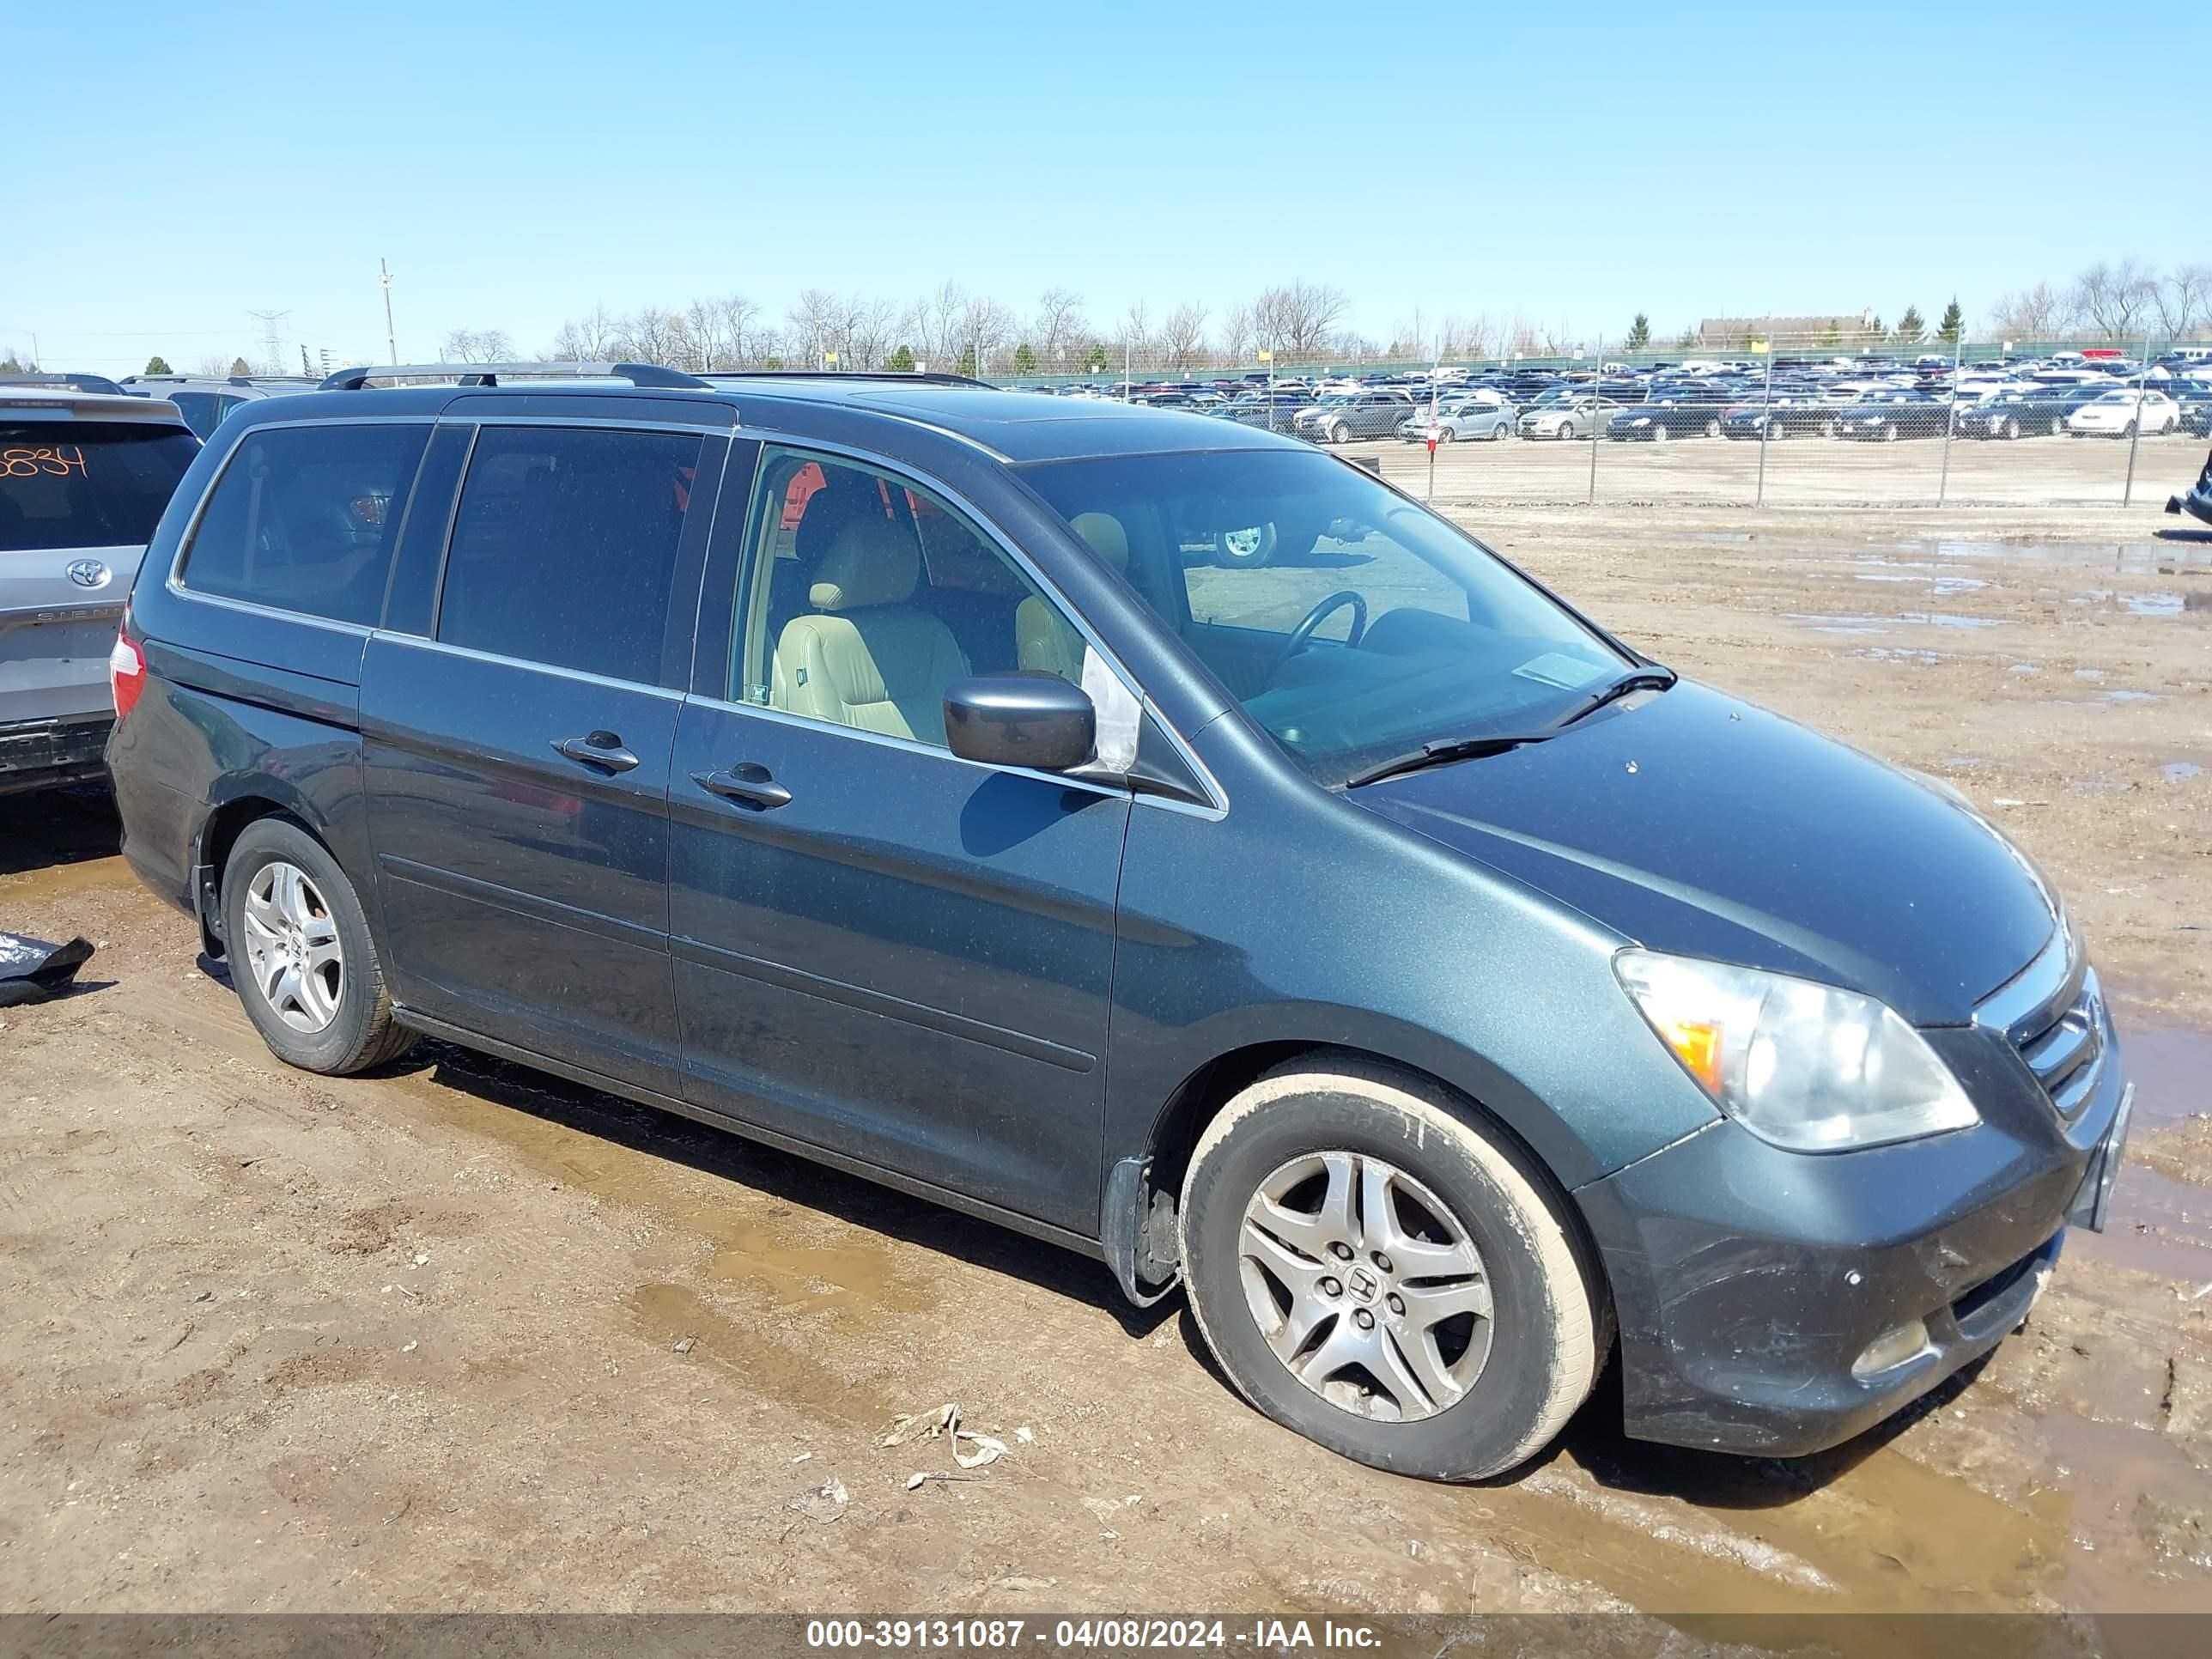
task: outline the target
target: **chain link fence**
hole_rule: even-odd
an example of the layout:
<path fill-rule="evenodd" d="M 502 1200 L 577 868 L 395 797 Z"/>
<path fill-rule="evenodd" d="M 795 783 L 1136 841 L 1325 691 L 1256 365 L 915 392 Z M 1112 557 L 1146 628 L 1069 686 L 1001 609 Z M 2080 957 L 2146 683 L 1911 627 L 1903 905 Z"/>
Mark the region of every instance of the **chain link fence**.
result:
<path fill-rule="evenodd" d="M 1761 506 L 2124 506 L 2160 503 L 2199 472 L 2212 410 L 2212 343 L 2060 339 L 1977 343 L 1954 338 L 1843 344 L 1832 331 L 1804 335 L 1746 331 L 1719 349 L 1595 347 L 1577 356 L 1353 365 L 1322 362 L 1199 368 L 1129 351 L 1103 373 L 998 380 L 1046 396 L 1108 398 L 1178 409 L 1294 435 L 1358 459 L 1401 488 L 1439 502 L 1593 502 Z"/>

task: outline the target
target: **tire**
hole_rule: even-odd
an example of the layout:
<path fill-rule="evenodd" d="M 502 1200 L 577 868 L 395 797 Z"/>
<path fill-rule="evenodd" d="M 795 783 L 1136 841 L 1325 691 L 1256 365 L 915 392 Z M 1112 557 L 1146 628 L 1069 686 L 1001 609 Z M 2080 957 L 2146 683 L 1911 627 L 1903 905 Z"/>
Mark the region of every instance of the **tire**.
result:
<path fill-rule="evenodd" d="M 1278 533 L 1273 521 L 1256 527 L 1257 535 L 1247 531 L 1221 532 L 1215 541 L 1214 562 L 1223 568 L 1244 569 L 1262 568 L 1270 562 L 1278 544 Z"/>
<path fill-rule="evenodd" d="M 264 817 L 252 823 L 239 836 L 224 868 L 221 901 L 233 982 L 248 1018 L 276 1057 L 301 1069 L 329 1075 L 350 1074 L 388 1063 L 412 1047 L 416 1035 L 395 1022 L 379 953 L 353 884 L 327 850 L 301 826 L 285 818 Z"/>
<path fill-rule="evenodd" d="M 2131 419 L 2124 428 L 2118 435 L 2122 440 L 2133 440 L 2137 434 L 2137 422 Z"/>
<path fill-rule="evenodd" d="M 1340 421 L 1330 430 L 1330 439 L 1332 442 L 1340 445 L 1349 442 L 1352 434 L 1349 424 Z"/>
<path fill-rule="evenodd" d="M 1668 441 L 1670 434 L 1668 428 L 1662 424 L 1654 426 L 1652 432 L 1652 442 L 1662 445 Z"/>
<path fill-rule="evenodd" d="M 1901 434 L 1898 424 L 1893 422 L 1885 424 L 1881 433 L 1881 441 L 1884 442 L 1896 442 Z"/>
<path fill-rule="evenodd" d="M 1718 417 L 1713 417 L 1707 421 L 1705 429 L 1705 435 L 1710 439 L 1718 438 L 1723 435 L 1723 423 Z"/>
<path fill-rule="evenodd" d="M 1787 428 L 1778 417 L 1770 416 L 1766 422 L 1766 436 L 1769 442 L 1782 442 L 1787 437 Z"/>
<path fill-rule="evenodd" d="M 1576 435 L 1575 428 L 1571 422 L 1563 422 L 1558 430 L 1556 435 L 1558 441 L 1563 442 L 1573 441 Z"/>
<path fill-rule="evenodd" d="M 2051 420 L 2049 435 L 2056 436 L 2063 435 L 2067 430 L 2063 416 L 2053 416 Z"/>
<path fill-rule="evenodd" d="M 1825 423 L 1824 434 L 1832 441 L 1840 437 L 1842 430 L 1840 420 L 1832 417 Z"/>
<path fill-rule="evenodd" d="M 2021 427 L 2017 417 L 2008 417 L 2002 425 L 2002 434 L 2006 441 L 2017 441 L 2021 435 Z"/>
<path fill-rule="evenodd" d="M 1328 1449 L 1376 1468 L 1433 1480 L 1478 1480 L 1516 1468 L 1546 1446 L 1589 1395 L 1613 1339 L 1601 1275 L 1556 1183 L 1516 1146 L 1387 1067 L 1363 1060 L 1314 1056 L 1271 1072 L 1231 1101 L 1200 1136 L 1183 1183 L 1180 1223 L 1184 1275 L 1198 1327 L 1231 1382 L 1261 1412 Z M 1384 1233 L 1347 1207 L 1353 1255 L 1339 1276 L 1322 1217 L 1297 1232 L 1317 1255 L 1247 1226 L 1258 1206 L 1286 1222 L 1299 1218 L 1306 1194 L 1361 1186 L 1381 1169 L 1395 1199 Z M 1433 1252 L 1440 1270 L 1425 1276 L 1404 1258 L 1416 1249 Z M 1361 1351 L 1377 1357 L 1370 1389 L 1359 1387 Z M 1291 1298 L 1277 1267 L 1309 1287 L 1304 1303 Z M 1314 1382 L 1296 1375 L 1272 1343 L 1283 1342 Z M 1436 1297 L 1437 1312 L 1421 1322 L 1418 1297 Z M 1443 1272 L 1445 1261 L 1474 1264 L 1467 1273 Z"/>
<path fill-rule="evenodd" d="M 1437 428 L 1437 441 L 1440 445 L 1448 445 L 1455 441 L 1455 434 L 1451 428 L 1446 426 Z"/>
<path fill-rule="evenodd" d="M 1500 422 L 1492 428 L 1492 436 L 1493 441 L 1502 442 L 1513 435 L 1510 422 Z"/>

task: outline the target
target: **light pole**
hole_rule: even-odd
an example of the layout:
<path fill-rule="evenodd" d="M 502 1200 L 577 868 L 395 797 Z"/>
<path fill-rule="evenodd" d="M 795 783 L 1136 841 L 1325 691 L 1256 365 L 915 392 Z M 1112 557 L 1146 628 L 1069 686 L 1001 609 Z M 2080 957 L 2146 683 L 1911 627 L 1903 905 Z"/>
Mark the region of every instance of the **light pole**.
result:
<path fill-rule="evenodd" d="M 391 293 L 392 279 L 386 259 L 380 257 L 380 284 L 382 289 L 387 325 L 387 346 L 390 363 L 396 367 L 398 363 L 396 337 L 393 327 Z"/>

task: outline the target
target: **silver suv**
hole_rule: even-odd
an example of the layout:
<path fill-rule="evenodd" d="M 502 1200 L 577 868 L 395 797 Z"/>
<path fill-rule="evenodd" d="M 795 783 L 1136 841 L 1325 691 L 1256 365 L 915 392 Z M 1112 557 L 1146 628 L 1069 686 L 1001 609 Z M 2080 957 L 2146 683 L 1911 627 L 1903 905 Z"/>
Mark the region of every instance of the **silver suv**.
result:
<path fill-rule="evenodd" d="M 236 375 L 227 377 L 137 374 L 125 377 L 119 383 L 121 389 L 137 396 L 164 399 L 173 404 L 194 433 L 204 441 L 224 417 L 242 403 L 270 397 L 293 395 L 315 388 L 319 382 L 303 376 L 262 376 Z"/>
<path fill-rule="evenodd" d="M 119 618 L 145 544 L 200 444 L 173 404 L 138 396 L 88 392 L 46 386 L 0 385 L 0 794 L 98 776 L 113 712 L 106 673 Z"/>

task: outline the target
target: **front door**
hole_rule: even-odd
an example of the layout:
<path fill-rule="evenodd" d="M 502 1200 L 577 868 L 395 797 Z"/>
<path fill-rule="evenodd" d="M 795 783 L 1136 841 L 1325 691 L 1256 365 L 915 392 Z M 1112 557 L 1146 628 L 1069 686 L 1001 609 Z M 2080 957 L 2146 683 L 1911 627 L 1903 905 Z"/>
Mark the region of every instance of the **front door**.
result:
<path fill-rule="evenodd" d="M 715 485 L 726 440 L 688 433 L 606 427 L 486 424 L 476 435 L 427 632 L 380 631 L 371 638 L 362 666 L 362 710 L 369 822 L 397 1000 L 422 1012 L 567 1063 L 676 1096 L 682 1086 L 666 927 L 669 767 L 686 669 L 708 514 L 690 504 Z"/>
<path fill-rule="evenodd" d="M 1130 800 L 1127 793 L 958 760 L 946 748 L 940 708 L 946 686 L 963 674 L 1012 671 L 1042 659 L 1065 617 L 1006 553 L 951 505 L 905 477 L 830 456 L 770 448 L 763 457 L 744 533 L 709 565 L 707 612 L 727 592 L 731 647 L 700 667 L 678 724 L 672 775 L 672 942 L 690 1098 L 782 1137 L 1086 1235 L 1096 1235 L 1116 886 Z"/>

